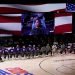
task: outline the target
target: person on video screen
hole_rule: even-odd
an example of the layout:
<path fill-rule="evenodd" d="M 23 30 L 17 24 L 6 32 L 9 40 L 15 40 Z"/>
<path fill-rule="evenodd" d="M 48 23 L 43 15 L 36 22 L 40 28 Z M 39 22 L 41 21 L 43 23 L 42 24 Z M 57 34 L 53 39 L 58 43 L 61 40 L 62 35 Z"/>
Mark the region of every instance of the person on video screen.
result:
<path fill-rule="evenodd" d="M 33 35 L 43 35 L 47 34 L 47 33 L 46 29 L 42 27 L 40 19 L 36 19 L 34 22 L 35 27 L 32 29 L 30 34 Z"/>
<path fill-rule="evenodd" d="M 35 13 L 34 15 L 34 19 L 35 21 L 38 17 L 40 19 L 42 27 L 45 28 L 46 28 L 45 22 L 45 18 L 43 13 Z M 34 20 L 32 24 L 32 29 L 35 28 Z"/>

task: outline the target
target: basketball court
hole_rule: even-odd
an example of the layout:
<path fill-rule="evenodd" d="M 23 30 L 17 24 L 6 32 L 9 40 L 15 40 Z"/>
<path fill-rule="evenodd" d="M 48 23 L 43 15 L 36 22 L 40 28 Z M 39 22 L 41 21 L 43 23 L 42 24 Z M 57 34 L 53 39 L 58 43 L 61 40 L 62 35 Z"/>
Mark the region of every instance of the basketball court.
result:
<path fill-rule="evenodd" d="M 11 74 L 9 75 L 18 75 L 16 74 L 20 73 L 20 75 L 24 75 L 24 73 L 31 73 L 29 74 L 28 75 L 32 74 L 35 75 L 75 75 L 75 55 L 73 54 L 69 54 L 63 55 L 65 54 L 61 55 L 49 56 L 48 57 L 36 58 L 32 59 L 31 57 L 31 59 L 27 59 L 23 58 L 18 59 L 14 60 L 16 59 L 5 60 L 4 62 L 0 62 L 0 72 L 1 70 L 9 73 Z M 9 74 L 4 74 L 7 75 Z M 1 73 L 0 75 L 2 75 Z"/>

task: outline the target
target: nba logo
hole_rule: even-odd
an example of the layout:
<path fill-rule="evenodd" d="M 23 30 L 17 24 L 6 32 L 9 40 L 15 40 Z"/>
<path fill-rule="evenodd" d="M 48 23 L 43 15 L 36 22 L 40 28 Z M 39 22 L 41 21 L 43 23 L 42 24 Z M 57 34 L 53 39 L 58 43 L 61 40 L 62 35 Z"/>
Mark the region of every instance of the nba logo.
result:
<path fill-rule="evenodd" d="M 0 68 L 0 75 L 34 75 L 30 73 L 25 70 L 22 69 L 18 67 L 14 67 L 16 68 L 6 68 L 6 70 L 1 70 Z"/>

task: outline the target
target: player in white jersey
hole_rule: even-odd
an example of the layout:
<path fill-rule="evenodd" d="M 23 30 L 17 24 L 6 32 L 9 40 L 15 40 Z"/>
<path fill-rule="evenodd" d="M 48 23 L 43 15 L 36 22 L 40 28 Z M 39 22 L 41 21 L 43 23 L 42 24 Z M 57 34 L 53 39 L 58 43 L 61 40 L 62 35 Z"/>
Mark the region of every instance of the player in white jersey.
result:
<path fill-rule="evenodd" d="M 70 43 L 68 43 L 68 47 L 67 48 L 68 52 L 70 52 L 71 54 L 72 50 L 71 51 L 72 44 Z"/>
<path fill-rule="evenodd" d="M 52 53 L 54 56 L 55 51 L 56 53 L 57 48 L 56 44 L 53 44 L 52 47 Z"/>

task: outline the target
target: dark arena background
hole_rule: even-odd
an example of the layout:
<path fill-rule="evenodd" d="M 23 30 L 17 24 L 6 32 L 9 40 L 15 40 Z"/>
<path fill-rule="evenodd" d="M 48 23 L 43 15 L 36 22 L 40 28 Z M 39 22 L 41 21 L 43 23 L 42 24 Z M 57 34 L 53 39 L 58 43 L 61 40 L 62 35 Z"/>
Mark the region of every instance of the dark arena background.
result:
<path fill-rule="evenodd" d="M 30 4 L 31 3 L 25 4 L 8 4 L 0 4 L 0 75 L 75 75 L 75 3 L 70 2 L 61 1 L 62 3 L 59 2 L 53 3 L 54 0 L 53 1 L 45 3 L 41 3 L 41 2 L 38 4 L 34 3 Z M 19 2 L 22 3 L 23 1 Z M 9 1 L 8 1 L 8 2 L 12 3 Z"/>

